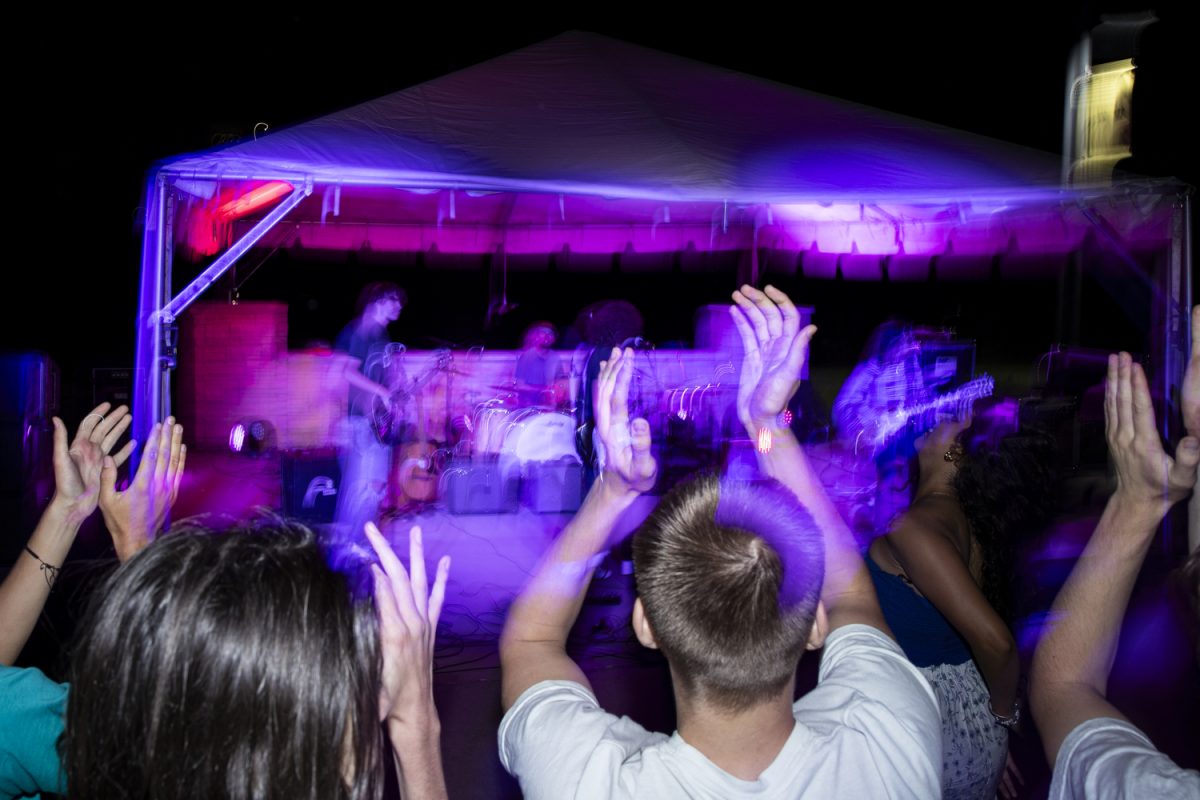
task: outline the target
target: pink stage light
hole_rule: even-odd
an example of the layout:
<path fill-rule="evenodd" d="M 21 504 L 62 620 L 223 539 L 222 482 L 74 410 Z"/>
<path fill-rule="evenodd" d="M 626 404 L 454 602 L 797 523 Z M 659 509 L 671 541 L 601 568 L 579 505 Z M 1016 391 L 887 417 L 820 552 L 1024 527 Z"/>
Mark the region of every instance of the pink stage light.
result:
<path fill-rule="evenodd" d="M 222 204 L 215 210 L 214 215 L 219 221 L 228 222 L 243 217 L 269 205 L 291 192 L 294 187 L 290 183 L 283 181 L 269 181 L 237 197 Z"/>
<path fill-rule="evenodd" d="M 197 256 L 201 257 L 214 255 L 229 243 L 232 222 L 272 205 L 294 190 L 293 184 L 283 181 L 265 181 L 247 191 L 244 184 L 237 187 L 222 190 L 211 205 L 207 203 L 192 210 L 185 226 L 188 247 Z"/>

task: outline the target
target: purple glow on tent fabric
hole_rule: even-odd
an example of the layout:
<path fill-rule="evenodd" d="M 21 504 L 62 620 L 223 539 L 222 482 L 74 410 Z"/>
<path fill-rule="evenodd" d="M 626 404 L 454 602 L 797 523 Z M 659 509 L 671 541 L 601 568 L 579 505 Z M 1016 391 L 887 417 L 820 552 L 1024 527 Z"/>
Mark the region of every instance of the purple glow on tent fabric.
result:
<path fill-rule="evenodd" d="M 994 187 L 1014 184 L 1013 176 L 978 158 L 978 154 L 958 153 L 949 140 L 938 143 L 905 141 L 906 133 L 897 131 L 892 137 L 857 137 L 847 144 L 814 141 L 810 137 L 800 146 L 790 148 L 780 153 L 759 155 L 755 162 L 757 171 L 769 170 L 779 177 L 834 192 L 850 187 L 870 187 L 873 192 L 884 194 L 909 190 L 918 182 L 926 196 L 932 197 L 943 191 L 961 197 L 963 187 Z"/>
<path fill-rule="evenodd" d="M 923 280 L 932 273 L 924 256 L 949 252 L 982 256 L 1073 252 L 1098 226 L 1124 245 L 1159 248 L 1179 240 L 1178 185 L 1160 181 L 1131 193 L 1127 187 L 1062 187 L 1060 158 L 598 36 L 572 32 L 384 97 L 248 141 L 166 160 L 153 167 L 147 184 L 134 389 L 135 432 L 141 438 L 171 410 L 169 374 L 163 372 L 163 329 L 253 245 L 269 249 L 291 240 L 311 251 L 355 251 L 554 256 L 555 269 L 567 272 L 650 271 L 680 266 L 681 272 L 717 270 L 709 253 L 778 251 L 794 267 L 815 252 L 830 257 L 835 269 L 842 254 L 912 258 L 911 264 L 884 264 L 890 279 Z M 170 304 L 172 246 L 187 234 L 192 210 L 219 203 L 223 188 L 278 180 L 296 188 L 269 213 L 258 212 L 230 222 L 229 230 L 197 229 L 208 248 L 235 242 Z M 855 275 L 864 280 L 885 276 L 866 261 Z M 321 202 L 336 191 L 338 203 Z"/>

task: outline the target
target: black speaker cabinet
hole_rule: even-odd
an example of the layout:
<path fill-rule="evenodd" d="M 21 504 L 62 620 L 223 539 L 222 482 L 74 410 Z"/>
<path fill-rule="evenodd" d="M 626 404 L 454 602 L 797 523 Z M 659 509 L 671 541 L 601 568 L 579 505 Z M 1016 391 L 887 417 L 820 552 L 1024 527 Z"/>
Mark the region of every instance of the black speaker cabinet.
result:
<path fill-rule="evenodd" d="M 282 457 L 281 473 L 283 485 L 283 510 L 286 515 L 313 522 L 322 523 L 333 522 L 337 504 L 337 494 L 341 487 L 341 473 L 336 451 L 286 451 Z"/>

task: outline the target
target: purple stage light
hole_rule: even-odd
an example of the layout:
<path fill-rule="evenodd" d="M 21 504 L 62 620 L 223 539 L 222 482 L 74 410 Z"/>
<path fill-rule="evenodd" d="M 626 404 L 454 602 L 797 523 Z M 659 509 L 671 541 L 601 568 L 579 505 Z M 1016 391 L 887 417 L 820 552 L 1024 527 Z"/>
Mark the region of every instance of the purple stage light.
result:
<path fill-rule="evenodd" d="M 229 447 L 232 452 L 252 456 L 257 456 L 275 447 L 274 427 L 265 420 L 257 419 L 248 421 L 244 420 L 237 423 L 232 427 L 229 436 Z"/>
<path fill-rule="evenodd" d="M 235 453 L 240 453 L 244 446 L 246 435 L 246 429 L 243 424 L 237 423 L 231 430 L 229 437 L 229 446 L 231 451 Z"/>

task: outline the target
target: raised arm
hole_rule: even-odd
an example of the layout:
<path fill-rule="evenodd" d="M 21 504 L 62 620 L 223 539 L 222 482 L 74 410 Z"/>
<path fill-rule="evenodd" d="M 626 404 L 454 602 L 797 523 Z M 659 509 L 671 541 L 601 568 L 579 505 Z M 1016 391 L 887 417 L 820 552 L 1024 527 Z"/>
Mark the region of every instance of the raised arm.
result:
<path fill-rule="evenodd" d="M 386 722 L 397 764 L 402 796 L 406 800 L 443 800 L 447 795 L 440 750 L 440 720 L 434 703 L 432 674 L 435 638 L 450 567 L 450 556 L 440 558 L 432 590 L 427 583 L 421 530 L 415 526 L 410 532 L 410 575 L 373 523 L 366 523 L 366 536 L 380 558 L 380 565 L 372 566 L 383 656 L 382 685 L 380 695 L 380 718 Z"/>
<path fill-rule="evenodd" d="M 824 531 L 826 555 L 825 580 L 822 595 L 831 630 L 850 623 L 865 623 L 890 635 L 868 573 L 853 536 L 833 504 L 790 429 L 779 418 L 799 385 L 799 379 L 816 326 L 801 328 L 799 314 L 786 294 L 768 285 L 763 292 L 747 285 L 732 295 L 736 305 L 729 310 L 743 343 L 744 355 L 737 402 L 739 419 L 757 448 L 760 467 L 795 493 Z"/>
<path fill-rule="evenodd" d="M 613 349 L 610 359 L 603 363 L 595 385 L 595 431 L 603 446 L 604 460 L 601 477 L 594 483 L 581 508 L 550 549 L 531 581 L 511 606 L 500 642 L 503 708 L 509 709 L 526 689 L 544 680 L 569 680 L 591 687 L 580 668 L 566 653 L 566 638 L 576 619 L 598 557 L 611 546 L 610 538 L 619 515 L 642 493 L 654 487 L 658 467 L 651 452 L 650 424 L 644 419 L 629 420 L 627 397 L 633 364 L 633 351 Z"/>
<path fill-rule="evenodd" d="M 1106 436 L 1118 482 L 1092 537 L 1054 603 L 1051 617 L 1053 623 L 1036 650 L 1032 669 L 1030 694 L 1033 713 L 1050 763 L 1054 763 L 1065 737 L 1079 724 L 1096 717 L 1124 718 L 1106 699 L 1107 680 L 1115 656 L 1121 624 L 1137 574 L 1164 514 L 1194 488 L 1200 454 L 1200 440 L 1190 435 L 1182 440 L 1173 459 L 1164 452 L 1157 432 L 1148 384 L 1143 371 L 1126 352 L 1109 358 L 1105 395 Z M 1196 414 L 1197 408 L 1185 408 L 1185 417 Z"/>
<path fill-rule="evenodd" d="M 131 441 L 113 457 L 107 456 L 131 422 L 126 405 L 111 410 L 111 404 L 103 403 L 85 416 L 68 447 L 66 427 L 60 418 L 53 418 L 53 460 L 55 480 L 55 492 L 24 549 L 0 586 L 0 663 L 11 665 L 19 655 L 35 625 L 49 595 L 50 590 L 84 520 L 95 511 L 99 497 L 102 462 L 107 459 L 118 465 L 127 459 L 136 443 Z"/>

